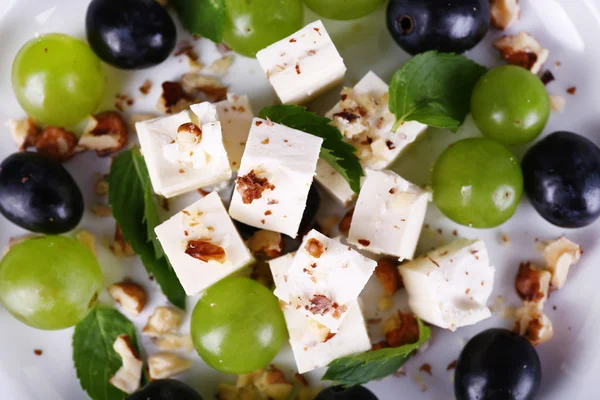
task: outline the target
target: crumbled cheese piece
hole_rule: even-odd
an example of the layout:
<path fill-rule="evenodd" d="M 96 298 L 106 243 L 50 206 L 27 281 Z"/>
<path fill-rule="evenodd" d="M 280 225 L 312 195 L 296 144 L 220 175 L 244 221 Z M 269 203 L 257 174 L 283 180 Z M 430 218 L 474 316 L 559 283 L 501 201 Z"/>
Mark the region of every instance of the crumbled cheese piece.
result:
<path fill-rule="evenodd" d="M 564 237 L 561 237 L 548 243 L 544 249 L 543 253 L 546 263 L 547 263 L 546 268 L 552 275 L 551 282 L 552 286 L 558 289 L 562 288 L 565 285 L 570 267 L 578 261 L 582 254 L 582 250 L 580 246 Z"/>
<path fill-rule="evenodd" d="M 432 251 L 408 263 L 400 265 L 399 270 L 409 297 L 409 304 L 413 312 L 423 320 L 437 326 L 448 329 L 453 331 L 460 327 L 473 324 L 490 317 L 491 313 L 486 304 L 493 288 L 495 268 L 490 264 L 486 247 L 482 241 L 472 241 L 464 239 L 460 239 L 449 244 Z"/>
<path fill-rule="evenodd" d="M 532 36 L 525 32 L 519 32 L 516 36 L 508 35 L 496 40 L 493 44 L 501 53 L 502 58 L 506 60 L 510 64 L 517 65 L 527 69 L 535 74 L 539 73 L 543 65 L 547 60 L 549 56 L 549 51 L 541 46 L 539 42 Z"/>
<path fill-rule="evenodd" d="M 282 233 L 296 238 L 306 204 L 323 140 L 318 137 L 265 120 L 256 117 L 253 121 L 239 171 L 229 210 L 231 217 L 246 224 L 256 227 Z"/>
<path fill-rule="evenodd" d="M 431 198 L 431 192 L 420 188 L 391 171 L 378 171 L 367 169 L 366 173 L 367 177 L 363 185 L 355 207 L 349 232 L 348 241 L 360 248 L 375 253 L 389 254 L 404 259 L 412 259 L 414 254 L 425 216 L 428 203 Z"/>
<path fill-rule="evenodd" d="M 254 115 L 247 95 L 237 96 L 228 92 L 227 99 L 214 104 L 216 108 L 222 128 L 223 143 L 227 152 L 232 171 L 237 171 L 239 169 L 242 157 L 246 144 Z"/>
<path fill-rule="evenodd" d="M 188 295 L 194 295 L 252 262 L 252 257 L 223 205 L 222 201 L 216 192 L 212 192 L 155 228 L 156 234 L 168 258 L 184 289 Z"/>
<path fill-rule="evenodd" d="M 321 21 L 319 20 L 307 25 L 297 32 L 259 51 L 256 56 L 279 98 L 283 104 L 299 104 L 307 102 L 342 81 L 346 71 L 346 66 Z"/>
<path fill-rule="evenodd" d="M 278 277 L 274 279 L 277 286 L 274 294 L 295 309 L 325 326 L 333 332 L 337 332 L 352 305 L 357 301 L 359 295 L 375 269 L 376 262 L 365 257 L 349 247 L 333 239 L 328 238 L 315 230 L 311 230 L 304 238 L 282 283 Z"/>
<path fill-rule="evenodd" d="M 213 185 L 229 179 L 232 173 L 226 151 L 223 144 L 220 121 L 218 121 L 216 107 L 206 102 L 191 106 L 191 112 L 186 110 L 174 115 L 136 123 L 136 128 L 154 190 L 158 194 L 168 198 L 203 187 Z"/>

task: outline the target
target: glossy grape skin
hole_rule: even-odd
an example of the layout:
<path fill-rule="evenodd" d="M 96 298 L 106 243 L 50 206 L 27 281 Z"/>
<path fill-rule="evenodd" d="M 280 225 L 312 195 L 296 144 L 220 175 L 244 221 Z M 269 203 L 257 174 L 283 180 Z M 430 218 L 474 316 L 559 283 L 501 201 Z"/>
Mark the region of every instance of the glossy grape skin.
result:
<path fill-rule="evenodd" d="M 303 27 L 303 4 L 301 0 L 225 0 L 227 15 L 224 30 L 224 41 L 236 52 L 248 57 L 254 57 L 258 51 L 283 38 L 297 31 Z"/>
<path fill-rule="evenodd" d="M 388 30 L 399 46 L 408 53 L 413 55 L 431 50 L 437 50 L 441 52 L 447 52 L 462 53 L 472 48 L 480 42 L 489 30 L 490 22 L 490 9 L 488 0 L 391 0 L 388 5 L 386 16 Z"/>
<path fill-rule="evenodd" d="M 94 255 L 78 241 L 70 238 L 58 236 L 42 236 L 29 239 L 14 246 L 0 262 L 0 300 L 4 306 L 13 316 L 29 326 L 39 329 L 50 330 L 64 329 L 75 325 L 86 316 L 96 303 L 100 291 L 103 287 L 101 269 Z"/>
<path fill-rule="evenodd" d="M 507 65 L 494 68 L 486 73 L 479 81 L 473 90 L 471 101 L 471 112 L 476 125 L 484 135 L 505 145 L 512 145 L 528 143 L 535 139 L 543 130 L 549 118 L 550 112 L 549 96 L 541 80 L 535 75 L 524 68 L 512 65 Z"/>
<path fill-rule="evenodd" d="M 135 69 L 151 67 L 162 62 L 171 54 L 176 44 L 176 29 L 173 21 L 166 9 L 154 0 L 93 0 L 88 7 L 86 18 L 86 27 L 88 42 L 96 54 L 104 61 L 118 68 L 125 69 Z"/>
<path fill-rule="evenodd" d="M 453 144 L 442 153 L 435 163 L 432 176 L 433 198 L 436 204 L 447 217 L 460 224 L 480 228 L 489 228 L 497 226 L 509 219 L 514 213 L 522 196 L 523 188 L 523 179 L 520 167 L 515 157 L 503 146 L 486 138 L 472 138 L 462 140 Z"/>
<path fill-rule="evenodd" d="M 386 0 L 304 0 L 304 2 L 307 6 L 309 8 L 318 15 L 328 19 L 339 20 L 353 20 L 368 15 L 377 9 Z"/>
<path fill-rule="evenodd" d="M 152 381 L 136 392 L 127 397 L 126 400 L 203 400 L 201 396 L 192 388 L 183 382 L 173 379 L 160 379 Z"/>
<path fill-rule="evenodd" d="M 522 161 L 525 191 L 531 203 L 541 216 L 554 225 L 567 228 L 579 228 L 593 223 L 600 215 L 600 150 L 593 142 L 582 136 L 569 132 L 554 132 L 533 145 L 527 152 Z"/>
<path fill-rule="evenodd" d="M 14 153 L 0 164 L 0 213 L 10 221 L 23 228 L 37 233 L 52 234 L 66 233 L 76 227 L 82 218 L 84 210 L 84 202 L 82 193 L 70 174 L 62 165 L 55 161 L 32 152 Z"/>
<path fill-rule="evenodd" d="M 354 386 L 345 388 L 341 386 L 331 386 L 321 391 L 314 400 L 377 400 L 377 398 L 371 391 L 366 388 L 362 386 Z"/>
<path fill-rule="evenodd" d="M 542 371 L 539 357 L 535 349 L 526 338 L 504 329 L 488 329 L 473 337 L 463 349 L 457 361 L 454 382 L 456 400 L 534 400 L 540 387 Z"/>
<path fill-rule="evenodd" d="M 248 373 L 267 366 L 276 355 L 287 338 L 287 329 L 277 298 L 265 287 L 252 279 L 229 277 L 208 288 L 194 308 L 191 319 L 191 334 L 194 345 L 201 358 L 211 367 L 222 372 L 236 374 Z"/>
<path fill-rule="evenodd" d="M 14 60 L 12 68 L 12 86 L 19 103 L 29 116 L 40 123 L 56 126 L 66 126 L 74 124 L 95 111 L 101 101 L 105 87 L 105 79 L 103 67 L 100 61 L 87 44 L 71 36 L 60 34 L 46 34 L 30 40 L 21 47 Z"/>

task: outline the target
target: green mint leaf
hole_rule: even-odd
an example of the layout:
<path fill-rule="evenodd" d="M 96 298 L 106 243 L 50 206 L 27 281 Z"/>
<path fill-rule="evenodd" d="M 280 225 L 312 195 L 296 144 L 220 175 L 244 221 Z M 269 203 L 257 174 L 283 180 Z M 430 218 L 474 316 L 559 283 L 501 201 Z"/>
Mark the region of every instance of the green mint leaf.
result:
<path fill-rule="evenodd" d="M 395 348 L 387 348 L 371 351 L 348 357 L 339 358 L 331 362 L 322 380 L 330 380 L 344 386 L 351 386 L 363 384 L 376 379 L 381 379 L 395 373 L 408 360 L 412 353 L 430 338 L 430 329 L 424 325 L 420 319 L 417 319 L 419 330 L 419 338 L 416 343 L 410 344 Z"/>
<path fill-rule="evenodd" d="M 470 100 L 473 88 L 479 79 L 486 73 L 487 69 L 463 56 L 450 53 L 439 53 L 435 51 L 430 51 L 416 56 L 407 62 L 393 75 L 389 91 L 389 109 L 396 117 L 395 130 L 403 121 L 417 121 L 430 126 L 449 129 L 455 132 L 462 123 L 470 110 Z"/>
<path fill-rule="evenodd" d="M 354 192 L 358 193 L 360 189 L 360 180 L 364 173 L 361 165 L 355 153 L 357 149 L 345 141 L 343 136 L 337 128 L 330 124 L 331 120 L 307 111 L 305 107 L 293 105 L 276 105 L 264 108 L 259 114 L 259 117 L 264 119 L 268 118 L 272 121 L 322 138 L 323 142 L 320 155 L 328 164 L 344 177 Z"/>
<path fill-rule="evenodd" d="M 190 33 L 200 35 L 207 38 L 216 43 L 221 43 L 223 40 L 223 34 L 226 15 L 226 8 L 223 0 L 171 0 L 170 4 L 174 7 L 183 25 Z"/>
<path fill-rule="evenodd" d="M 136 327 L 126 318 L 115 309 L 99 306 L 94 309 L 81 321 L 76 325 L 72 339 L 73 357 L 77 376 L 82 387 L 93 400 L 124 400 L 127 395 L 109 384 L 109 380 L 123 364 L 120 357 L 113 349 L 113 344 L 118 336 L 125 334 L 129 336 L 132 346 L 139 352 L 136 336 Z"/>
<path fill-rule="evenodd" d="M 140 258 L 147 271 L 154 276 L 168 300 L 175 305 L 183 309 L 185 308 L 186 295 L 176 275 L 164 254 L 163 250 L 154 233 L 154 229 L 160 222 L 158 211 L 154 198 L 148 173 L 143 157 L 137 149 L 131 149 L 120 154 L 112 161 L 109 177 L 109 203 L 112 208 L 113 215 L 120 227 L 125 239 Z"/>

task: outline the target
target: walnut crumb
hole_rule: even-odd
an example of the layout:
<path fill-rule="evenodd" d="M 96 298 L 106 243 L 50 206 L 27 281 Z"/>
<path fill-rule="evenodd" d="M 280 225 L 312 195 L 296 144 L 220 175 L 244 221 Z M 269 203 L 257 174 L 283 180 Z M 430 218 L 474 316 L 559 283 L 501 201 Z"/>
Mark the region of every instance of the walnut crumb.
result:
<path fill-rule="evenodd" d="M 185 252 L 188 255 L 196 259 L 200 260 L 204 262 L 214 261 L 218 262 L 222 264 L 226 261 L 226 255 L 225 250 L 221 247 L 207 241 L 201 240 L 191 240 L 187 242 L 187 246 Z"/>
<path fill-rule="evenodd" d="M 240 193 L 243 204 L 251 204 L 255 200 L 261 198 L 264 191 L 267 190 L 274 190 L 275 186 L 269 182 L 267 178 L 257 177 L 253 169 L 249 173 L 243 176 L 239 176 L 236 181 L 237 185 L 236 190 Z"/>
<path fill-rule="evenodd" d="M 358 242 L 361 246 L 366 247 L 370 246 L 371 242 L 369 240 L 365 239 L 358 239 Z"/>
<path fill-rule="evenodd" d="M 320 258 L 323 253 L 324 253 L 325 249 L 324 245 L 318 240 L 314 238 L 310 238 L 305 245 L 305 249 L 312 257 L 316 258 Z"/>

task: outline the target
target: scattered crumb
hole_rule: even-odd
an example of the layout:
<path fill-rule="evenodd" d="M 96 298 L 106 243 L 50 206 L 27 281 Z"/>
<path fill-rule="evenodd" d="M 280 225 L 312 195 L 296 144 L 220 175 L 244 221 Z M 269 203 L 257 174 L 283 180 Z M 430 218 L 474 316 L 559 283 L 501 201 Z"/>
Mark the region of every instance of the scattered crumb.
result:
<path fill-rule="evenodd" d="M 150 91 L 152 87 L 152 82 L 149 80 L 145 80 L 145 82 L 139 87 L 139 91 L 144 95 L 147 95 Z"/>
<path fill-rule="evenodd" d="M 194 48 L 193 44 L 186 40 L 182 40 L 178 45 L 177 49 L 174 54 L 174 56 L 178 56 L 185 55 L 191 60 L 196 61 L 200 58 Z"/>
<path fill-rule="evenodd" d="M 431 376 L 432 376 L 432 367 L 430 364 L 426 363 L 425 363 L 419 367 L 419 371 L 421 371 L 426 373 Z"/>
<path fill-rule="evenodd" d="M 132 98 L 127 94 L 117 93 L 116 95 L 116 99 L 114 105 L 115 107 L 118 111 L 122 112 L 126 109 L 134 104 L 134 99 Z"/>
<path fill-rule="evenodd" d="M 458 234 L 457 230 L 453 230 L 452 232 L 453 236 L 458 236 Z"/>
<path fill-rule="evenodd" d="M 550 95 L 549 97 L 550 103 L 550 107 L 552 111 L 561 112 L 563 111 L 566 104 L 566 100 L 563 96 L 559 95 Z"/>
<path fill-rule="evenodd" d="M 451 373 L 449 375 L 449 379 L 450 383 L 454 383 L 455 377 L 455 371 L 451 371 Z"/>
<path fill-rule="evenodd" d="M 546 85 L 551 82 L 555 80 L 555 78 L 553 74 L 550 70 L 545 70 L 540 77 L 541 80 L 544 85 Z"/>
<path fill-rule="evenodd" d="M 553 310 L 557 310 L 557 306 L 555 305 L 553 306 L 552 307 Z"/>
<path fill-rule="evenodd" d="M 98 196 L 103 196 L 108 194 L 108 188 L 109 190 L 108 184 L 107 175 L 102 175 L 98 174 L 94 187 L 95 194 Z"/>
<path fill-rule="evenodd" d="M 227 71 L 231 66 L 233 62 L 233 57 L 229 55 L 226 55 L 214 61 L 208 68 L 209 71 L 214 73 L 221 74 L 225 74 Z"/>
<path fill-rule="evenodd" d="M 406 366 L 402 366 L 401 368 L 396 371 L 393 375 L 396 377 L 403 377 L 407 375 L 406 370 Z"/>
<path fill-rule="evenodd" d="M 448 371 L 455 369 L 457 365 L 457 360 L 453 360 L 450 364 L 449 363 L 446 369 Z"/>
<path fill-rule="evenodd" d="M 500 240 L 502 245 L 507 246 L 510 244 L 510 238 L 508 234 L 505 233 L 501 235 Z"/>
<path fill-rule="evenodd" d="M 571 95 L 575 95 L 576 93 L 577 88 L 574 86 L 572 86 L 568 88 L 567 87 L 566 92 Z"/>
<path fill-rule="evenodd" d="M 415 372 L 411 377 L 414 382 L 419 386 L 420 386 L 422 392 L 423 392 L 427 391 L 428 387 L 426 386 L 422 377 L 418 372 Z"/>
<path fill-rule="evenodd" d="M 43 350 L 39 349 L 34 349 L 34 351 L 33 351 L 36 356 L 41 356 L 43 354 Z"/>

